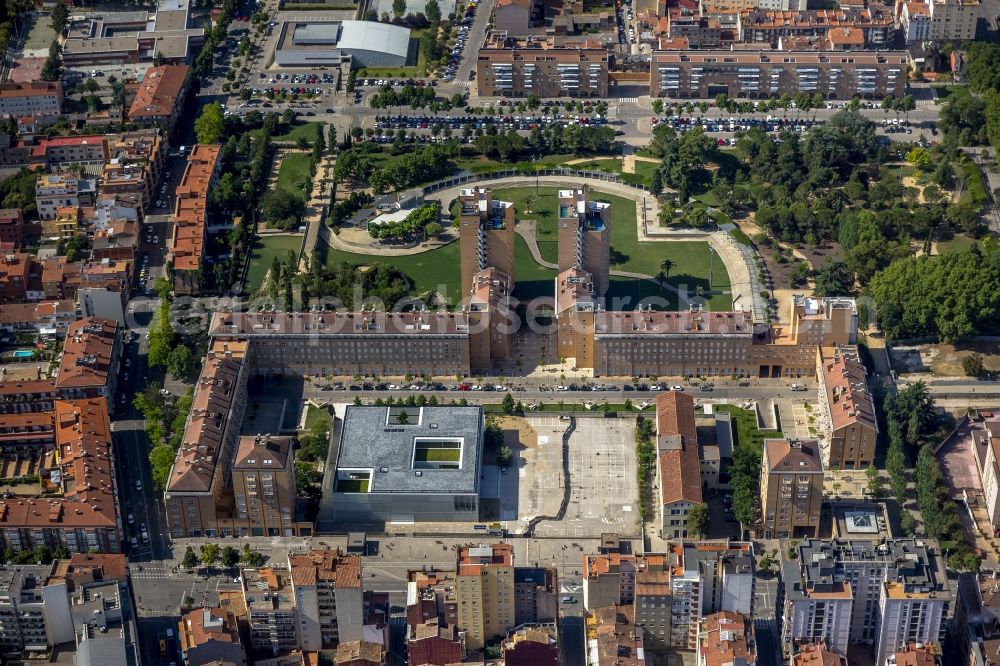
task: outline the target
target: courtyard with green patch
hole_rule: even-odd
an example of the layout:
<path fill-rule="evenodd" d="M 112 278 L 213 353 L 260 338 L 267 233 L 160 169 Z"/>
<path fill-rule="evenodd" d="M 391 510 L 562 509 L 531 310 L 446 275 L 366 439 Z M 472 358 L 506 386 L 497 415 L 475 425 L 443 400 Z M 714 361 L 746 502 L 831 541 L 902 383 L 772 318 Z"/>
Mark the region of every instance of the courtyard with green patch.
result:
<path fill-rule="evenodd" d="M 277 179 L 277 189 L 284 191 L 304 199 L 311 188 L 311 179 L 310 172 L 312 157 L 309 153 L 286 153 L 282 158 Z"/>
<path fill-rule="evenodd" d="M 275 257 L 282 262 L 286 261 L 291 251 L 297 257 L 302 244 L 302 235 L 286 235 L 269 235 L 258 237 L 255 241 L 252 249 L 246 283 L 246 291 L 250 293 L 259 288 Z"/>

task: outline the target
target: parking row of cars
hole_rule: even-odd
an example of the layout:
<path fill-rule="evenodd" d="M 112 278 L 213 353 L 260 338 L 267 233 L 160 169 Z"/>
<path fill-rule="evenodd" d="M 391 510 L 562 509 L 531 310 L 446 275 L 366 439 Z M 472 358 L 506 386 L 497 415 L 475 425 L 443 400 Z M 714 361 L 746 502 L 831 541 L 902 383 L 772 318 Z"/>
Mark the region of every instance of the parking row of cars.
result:
<path fill-rule="evenodd" d="M 450 55 L 443 79 L 448 82 L 453 80 L 460 64 L 461 60 L 474 17 L 476 6 L 475 2 L 470 2 L 467 17 L 460 23 L 457 40 Z"/>
<path fill-rule="evenodd" d="M 375 123 L 376 129 L 427 129 L 435 126 L 461 129 L 467 125 L 472 129 L 484 129 L 490 126 L 500 129 L 529 130 L 539 127 L 546 127 L 556 123 L 560 124 L 605 125 L 608 119 L 599 114 L 591 115 L 555 114 L 554 115 L 492 116 L 476 116 L 472 115 L 456 116 L 400 115 L 376 116 Z"/>
<path fill-rule="evenodd" d="M 805 132 L 818 122 L 811 119 L 791 119 L 769 116 L 765 118 L 719 118 L 672 116 L 658 117 L 654 115 L 651 119 L 651 125 L 666 124 L 673 128 L 681 130 L 692 129 L 699 127 L 706 132 L 727 132 L 746 131 L 755 126 L 769 132 L 792 131 Z"/>

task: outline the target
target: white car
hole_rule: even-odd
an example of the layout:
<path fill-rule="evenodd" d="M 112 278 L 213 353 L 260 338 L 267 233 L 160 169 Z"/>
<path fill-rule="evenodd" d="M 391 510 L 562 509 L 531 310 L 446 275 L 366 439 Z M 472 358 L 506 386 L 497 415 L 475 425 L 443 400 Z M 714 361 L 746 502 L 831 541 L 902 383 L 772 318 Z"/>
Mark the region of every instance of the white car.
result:
<path fill-rule="evenodd" d="M 128 524 L 134 524 L 134 515 L 130 513 L 127 517 Z"/>

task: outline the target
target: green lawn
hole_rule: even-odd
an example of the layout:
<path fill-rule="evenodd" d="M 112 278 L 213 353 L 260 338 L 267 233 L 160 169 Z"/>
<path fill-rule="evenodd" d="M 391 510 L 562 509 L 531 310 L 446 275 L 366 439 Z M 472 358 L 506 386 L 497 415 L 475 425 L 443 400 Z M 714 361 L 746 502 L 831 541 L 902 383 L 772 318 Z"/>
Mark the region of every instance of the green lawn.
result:
<path fill-rule="evenodd" d="M 460 461 L 461 453 L 461 449 L 436 449 L 418 448 L 415 452 L 414 458 L 415 462 L 452 462 L 456 463 Z"/>
<path fill-rule="evenodd" d="M 369 480 L 361 479 L 339 479 L 336 484 L 336 492 L 353 493 L 361 493 L 368 492 L 369 484 Z"/>
<path fill-rule="evenodd" d="M 524 239 L 518 235 L 515 240 L 515 288 L 512 294 L 521 301 L 528 301 L 535 298 L 546 296 L 550 297 L 554 296 L 555 288 L 554 283 L 557 273 L 554 269 L 544 268 L 535 262 Z"/>
<path fill-rule="evenodd" d="M 290 153 L 283 156 L 277 179 L 277 189 L 283 190 L 304 199 L 306 191 L 311 189 L 310 176 L 311 154 L 305 153 Z"/>
<path fill-rule="evenodd" d="M 735 423 L 734 434 L 734 448 L 750 445 L 754 446 L 757 450 L 762 452 L 764 439 L 779 438 L 783 436 L 780 430 L 771 431 L 758 429 L 754 412 L 736 407 L 728 404 L 718 404 L 714 406 L 715 412 L 730 412 Z"/>
<path fill-rule="evenodd" d="M 455 241 L 441 248 L 414 255 L 383 257 L 346 252 L 323 245 L 321 251 L 326 252 L 326 262 L 328 266 L 345 261 L 352 264 L 368 264 L 380 262 L 394 266 L 407 275 L 414 283 L 414 293 L 418 295 L 431 290 L 440 291 L 450 304 L 455 304 L 460 298 L 460 275 L 459 242 Z"/>
<path fill-rule="evenodd" d="M 967 85 L 959 85 L 948 84 L 944 85 L 935 85 L 930 87 L 938 94 L 935 103 L 942 102 L 952 95 L 963 95 L 968 96 L 970 93 L 969 89 Z"/>
<path fill-rule="evenodd" d="M 612 250 L 612 269 L 656 275 L 663 260 L 668 258 L 675 263 L 668 280 L 670 288 L 665 291 L 649 283 L 637 285 L 623 278 L 612 281 L 610 295 L 631 299 L 633 307 L 638 299 L 653 296 L 665 296 L 676 307 L 676 292 L 680 291 L 692 294 L 700 287 L 704 290 L 728 290 L 732 283 L 722 261 L 709 252 L 709 243 L 701 241 L 655 242 L 638 243 L 635 204 L 632 200 L 596 191 L 592 193 L 592 200 L 612 202 L 611 240 Z M 493 194 L 496 199 L 514 202 L 519 219 L 536 219 L 539 250 L 545 261 L 557 262 L 557 188 L 549 187 L 498 188 Z M 552 294 L 554 271 L 539 267 L 532 261 L 526 245 L 519 237 L 515 250 L 517 258 L 516 294 L 522 298 L 527 294 Z M 730 310 L 733 302 L 728 294 L 716 294 L 709 299 L 712 310 Z M 533 284 L 522 287 L 522 279 L 547 282 L 542 292 L 539 285 Z M 712 261 L 712 284 L 708 282 L 710 256 Z M 529 212 L 528 197 L 533 197 Z M 529 265 L 524 265 L 525 256 Z"/>
<path fill-rule="evenodd" d="M 309 405 L 307 409 L 305 424 L 305 428 L 307 431 L 311 431 L 325 421 L 328 425 L 332 425 L 330 414 L 326 409 L 319 408 L 313 405 Z"/>
<path fill-rule="evenodd" d="M 314 121 L 312 122 L 296 122 L 290 129 L 283 125 L 279 126 L 279 133 L 272 136 L 272 141 L 279 143 L 296 143 L 301 136 L 309 141 L 310 145 L 314 142 L 316 135 L 316 126 L 325 127 L 325 123 Z M 260 129 L 249 131 L 250 135 L 255 137 L 260 135 Z"/>
<path fill-rule="evenodd" d="M 972 204 L 976 209 L 980 210 L 985 206 L 987 199 L 987 194 L 985 190 L 982 174 L 977 164 L 970 158 L 963 156 L 958 165 L 964 173 L 965 177 L 965 186 L 960 198 L 960 201 Z"/>
<path fill-rule="evenodd" d="M 974 245 L 978 245 L 983 252 L 988 255 L 993 255 L 1000 249 L 1000 245 L 994 237 L 990 236 L 980 240 L 964 235 L 955 235 L 952 239 L 938 243 L 938 253 L 943 254 L 947 252 L 960 251 L 967 249 Z"/>
<path fill-rule="evenodd" d="M 272 260 L 275 256 L 282 262 L 286 260 L 289 252 L 293 252 L 297 256 L 301 248 L 302 242 L 302 235 L 282 235 L 280 236 L 267 236 L 256 239 L 252 250 L 247 278 L 246 291 L 251 293 L 258 288 L 271 265 Z"/>

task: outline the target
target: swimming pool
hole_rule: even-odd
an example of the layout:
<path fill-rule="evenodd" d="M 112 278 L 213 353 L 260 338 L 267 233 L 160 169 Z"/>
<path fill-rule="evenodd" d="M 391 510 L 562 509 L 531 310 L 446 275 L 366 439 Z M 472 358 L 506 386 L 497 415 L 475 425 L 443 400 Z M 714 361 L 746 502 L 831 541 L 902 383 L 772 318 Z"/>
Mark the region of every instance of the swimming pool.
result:
<path fill-rule="evenodd" d="M 31 358 L 34 356 L 34 352 L 31 350 L 17 350 L 13 352 L 13 358 L 20 359 Z"/>

